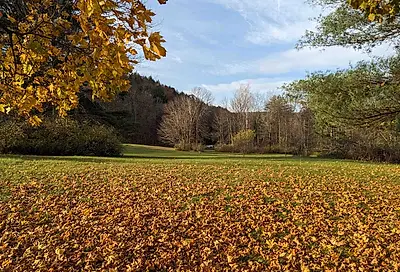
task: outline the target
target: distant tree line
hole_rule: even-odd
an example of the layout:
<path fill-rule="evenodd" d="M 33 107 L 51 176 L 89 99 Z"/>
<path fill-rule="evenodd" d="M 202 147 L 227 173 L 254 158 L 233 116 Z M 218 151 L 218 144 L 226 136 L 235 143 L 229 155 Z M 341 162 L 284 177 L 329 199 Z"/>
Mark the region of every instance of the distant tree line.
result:
<path fill-rule="evenodd" d="M 159 132 L 162 140 L 166 143 L 174 145 L 185 150 L 196 149 L 200 146 L 208 143 L 214 144 L 219 151 L 238 152 L 248 153 L 253 152 L 267 153 L 268 152 L 302 154 L 309 154 L 313 147 L 314 136 L 313 125 L 313 117 L 310 111 L 305 108 L 295 109 L 295 105 L 289 103 L 284 96 L 274 96 L 267 100 L 261 96 L 251 92 L 249 85 L 242 85 L 235 93 L 234 97 L 227 103 L 226 107 L 216 107 L 210 106 L 210 92 L 204 89 L 199 88 L 193 89 L 193 95 L 180 97 L 167 104 Z"/>
<path fill-rule="evenodd" d="M 244 153 L 281 153 L 303 155 L 315 154 L 328 157 L 395 162 L 400 162 L 399 132 L 400 128 L 396 100 L 390 96 L 385 97 L 380 90 L 374 95 L 372 90 L 359 96 L 347 97 L 342 101 L 343 91 L 344 85 L 349 84 L 346 80 L 352 81 L 352 88 L 354 88 L 355 78 L 346 79 L 343 75 L 352 74 L 354 70 L 338 72 L 340 76 L 333 75 L 334 79 L 317 81 L 312 75 L 306 80 L 294 82 L 285 86 L 282 95 L 273 96 L 267 99 L 258 94 L 251 92 L 249 85 L 242 85 L 235 93 L 234 97 L 226 103 L 226 107 L 210 107 L 209 92 L 200 88 L 193 90 L 193 95 L 179 97 L 167 103 L 160 127 L 159 132 L 162 141 L 183 150 L 202 150 L 205 144 L 214 144 L 216 151 Z M 357 80 L 364 80 L 365 76 L 356 75 Z M 363 82 L 359 88 L 369 88 Z M 353 94 L 358 91 L 351 89 Z M 394 101 L 385 101 L 390 98 Z"/>
<path fill-rule="evenodd" d="M 50 106 L 41 117 L 44 121 L 42 127 L 34 128 L 19 120 L 17 116 L 3 116 L 1 122 L 0 153 L 9 153 L 68 155 L 73 155 L 77 152 L 82 155 L 121 155 L 120 142 L 173 146 L 181 150 L 192 150 L 201 151 L 211 144 L 218 151 L 244 153 L 281 153 L 302 155 L 318 154 L 331 157 L 398 162 L 400 157 L 398 117 L 395 113 L 396 101 L 383 100 L 380 82 L 376 94 L 380 99 L 374 98 L 374 91 L 370 89 L 371 98 L 363 94 L 341 102 L 340 96 L 345 96 L 346 83 L 354 87 L 357 79 L 366 78 L 359 75 L 350 77 L 358 69 L 365 69 L 365 65 L 348 70 L 339 71 L 335 74 L 320 74 L 310 75 L 307 79 L 294 82 L 285 86 L 285 92 L 280 95 L 267 98 L 251 91 L 251 86 L 243 85 L 235 92 L 233 98 L 222 106 L 212 106 L 212 94 L 204 88 L 194 88 L 190 94 L 179 93 L 174 88 L 168 87 L 149 77 L 133 74 L 129 77 L 132 86 L 128 92 L 120 94 L 110 102 L 93 101 L 89 90 L 81 90 L 79 107 L 70 113 L 69 118 L 65 120 L 58 119 Z M 367 114 L 374 114 L 381 117 L 367 118 Z M 393 113 L 382 112 L 388 108 L 393 109 Z M 392 87 L 388 84 L 388 94 Z M 366 84 L 361 81 L 360 88 Z M 339 98 L 337 88 L 341 90 Z M 372 100 L 374 107 L 369 106 Z"/>

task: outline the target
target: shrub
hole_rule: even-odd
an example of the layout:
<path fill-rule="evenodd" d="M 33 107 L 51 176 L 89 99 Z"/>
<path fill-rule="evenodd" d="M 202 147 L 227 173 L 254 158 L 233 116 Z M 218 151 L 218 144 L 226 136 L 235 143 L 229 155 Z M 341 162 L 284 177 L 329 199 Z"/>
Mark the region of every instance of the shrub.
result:
<path fill-rule="evenodd" d="M 37 127 L 32 127 L 23 122 L 9 121 L 5 121 L 0 124 L 0 152 L 5 153 L 43 155 L 75 155 L 98 156 L 119 156 L 122 152 L 122 147 L 121 143 L 113 130 L 102 125 L 86 123 L 79 123 L 76 121 L 68 119 L 54 118 L 50 119 L 45 119 L 41 126 Z"/>
<path fill-rule="evenodd" d="M 205 150 L 205 146 L 202 144 L 194 144 L 193 143 L 192 148 L 193 151 L 202 152 Z"/>
<path fill-rule="evenodd" d="M 5 154 L 9 153 L 13 153 L 13 150 L 15 150 L 20 146 L 22 145 L 25 140 L 26 136 L 23 129 L 21 128 L 20 124 L 15 121 L 4 121 L 0 126 L 0 153 Z"/>
<path fill-rule="evenodd" d="M 250 153 L 253 151 L 254 147 L 255 131 L 253 130 L 245 130 L 238 132 L 233 138 L 232 143 L 233 141 L 233 147 L 236 152 L 245 153 Z"/>
<path fill-rule="evenodd" d="M 283 153 L 282 150 L 282 148 L 278 145 L 271 145 L 266 147 L 265 146 L 266 153 L 271 154 L 278 154 Z"/>
<path fill-rule="evenodd" d="M 174 148 L 179 151 L 190 151 L 191 149 L 191 144 L 185 143 L 177 143 L 179 144 L 175 144 Z"/>
<path fill-rule="evenodd" d="M 105 156 L 117 156 L 121 155 L 122 151 L 122 147 L 121 143 L 119 139 L 116 135 L 113 129 L 102 125 L 91 126 L 83 126 L 81 136 L 79 140 L 82 144 L 82 151 L 86 153 L 86 155 Z"/>
<path fill-rule="evenodd" d="M 215 151 L 220 152 L 226 152 L 233 153 L 235 152 L 234 149 L 233 145 L 229 144 L 219 144 L 215 146 Z"/>
<path fill-rule="evenodd" d="M 334 146 L 334 148 L 323 150 L 319 157 L 331 158 L 346 159 L 369 161 L 387 162 L 396 163 L 400 163 L 400 147 L 397 143 L 393 143 L 393 145 L 381 145 L 373 143 L 354 142 L 350 142 L 346 145 L 340 146 Z"/>
<path fill-rule="evenodd" d="M 203 152 L 205 150 L 205 146 L 201 144 L 197 143 L 199 144 L 180 143 L 179 143 L 175 145 L 174 148 L 179 151 L 194 151 Z"/>

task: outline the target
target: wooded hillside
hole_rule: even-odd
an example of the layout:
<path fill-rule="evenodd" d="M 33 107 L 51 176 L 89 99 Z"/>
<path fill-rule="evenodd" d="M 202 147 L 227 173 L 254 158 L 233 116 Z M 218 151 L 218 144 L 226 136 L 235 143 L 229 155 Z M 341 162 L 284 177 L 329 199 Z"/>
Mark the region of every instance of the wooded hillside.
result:
<path fill-rule="evenodd" d="M 135 73 L 129 77 L 131 87 L 127 92 L 123 92 L 115 96 L 113 100 L 109 102 L 105 102 L 98 100 L 92 100 L 90 90 L 84 91 L 80 96 L 79 108 L 74 111 L 72 115 L 74 119 L 88 119 L 114 127 L 120 136 L 122 136 L 124 141 L 128 143 L 135 143 L 156 145 L 160 143 L 157 135 L 157 131 L 162 118 L 164 105 L 175 98 L 184 94 L 171 87 L 164 85 L 150 77 L 146 77 Z"/>

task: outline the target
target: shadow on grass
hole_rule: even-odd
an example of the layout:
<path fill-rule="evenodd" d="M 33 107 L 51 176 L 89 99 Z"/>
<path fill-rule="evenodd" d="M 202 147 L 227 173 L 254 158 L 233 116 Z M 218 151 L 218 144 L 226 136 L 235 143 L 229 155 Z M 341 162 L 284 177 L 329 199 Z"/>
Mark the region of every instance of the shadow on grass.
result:
<path fill-rule="evenodd" d="M 88 163 L 106 163 L 110 162 L 127 163 L 144 160 L 174 160 L 191 161 L 189 160 L 198 161 L 221 161 L 225 160 L 234 161 L 259 160 L 274 161 L 333 161 L 330 159 L 325 159 L 310 157 L 292 156 L 278 155 L 274 154 L 270 155 L 212 155 L 205 156 L 199 155 L 186 155 L 188 156 L 180 155 L 176 156 L 164 155 L 152 155 L 126 155 L 118 157 L 96 157 L 74 156 L 48 156 L 26 155 L 0 155 L 0 158 L 10 159 L 31 160 L 29 161 L 38 160 L 48 160 L 67 161 Z"/>
<path fill-rule="evenodd" d="M 103 163 L 106 162 L 122 162 L 123 157 L 99 157 L 71 156 L 56 156 L 34 155 L 16 155 L 12 154 L 14 155 L 0 155 L 0 159 L 16 159 L 30 161 L 40 160 L 45 161 L 43 160 L 62 161 L 83 162 Z"/>

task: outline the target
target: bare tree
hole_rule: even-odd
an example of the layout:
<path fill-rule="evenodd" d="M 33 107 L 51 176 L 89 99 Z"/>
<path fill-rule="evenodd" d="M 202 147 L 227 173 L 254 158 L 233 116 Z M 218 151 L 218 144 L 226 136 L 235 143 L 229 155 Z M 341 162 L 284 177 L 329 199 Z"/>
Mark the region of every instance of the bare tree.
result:
<path fill-rule="evenodd" d="M 261 147 L 262 143 L 265 138 L 265 119 L 266 115 L 264 111 L 266 102 L 267 102 L 267 98 L 265 94 L 257 92 L 253 92 L 253 111 L 251 114 L 251 126 L 255 133 L 255 142 L 256 146 Z"/>
<path fill-rule="evenodd" d="M 196 144 L 200 143 L 200 138 L 205 135 L 208 130 L 204 121 L 209 113 L 210 107 L 213 101 L 213 97 L 210 91 L 204 88 L 200 87 L 195 87 L 191 93 L 191 106 L 193 109 L 193 121 L 195 141 Z"/>
<path fill-rule="evenodd" d="M 203 103 L 202 104 L 209 106 L 213 103 L 214 99 L 212 94 L 208 89 L 201 87 L 196 87 L 192 89 L 191 94 L 193 96 Z"/>
<path fill-rule="evenodd" d="M 222 107 L 218 107 L 215 112 L 214 122 L 213 125 L 214 129 L 216 132 L 216 137 L 218 144 L 226 144 L 231 143 L 233 134 L 232 131 L 231 121 L 232 117 L 232 113 L 227 110 L 227 109 Z"/>
<path fill-rule="evenodd" d="M 267 121 L 268 128 L 269 134 L 269 141 L 270 147 L 273 146 L 279 147 L 281 149 L 286 150 L 289 144 L 293 128 L 293 124 L 294 112 L 292 106 L 288 103 L 284 97 L 280 96 L 274 96 L 266 103 Z"/>
<path fill-rule="evenodd" d="M 183 104 L 185 104 L 187 97 L 179 96 L 170 102 L 165 106 L 164 113 L 160 127 L 158 132 L 160 137 L 162 141 L 168 144 L 173 144 L 184 143 L 188 140 L 189 136 L 188 121 L 188 117 L 189 116 L 185 115 Z"/>
<path fill-rule="evenodd" d="M 250 112 L 254 111 L 255 100 L 254 96 L 250 90 L 250 85 L 249 84 L 245 85 L 241 85 L 239 89 L 235 93 L 234 98 L 230 102 L 230 109 L 237 114 L 240 130 L 250 129 Z"/>
<path fill-rule="evenodd" d="M 177 144 L 183 145 L 187 149 L 192 148 L 194 144 L 199 144 L 207 129 L 205 122 L 207 115 L 209 112 L 209 107 L 212 101 L 212 96 L 210 92 L 203 88 L 194 88 L 191 95 L 182 95 L 167 104 L 165 108 L 165 113 L 159 130 L 159 134 L 162 140 L 167 143 L 176 145 Z"/>

